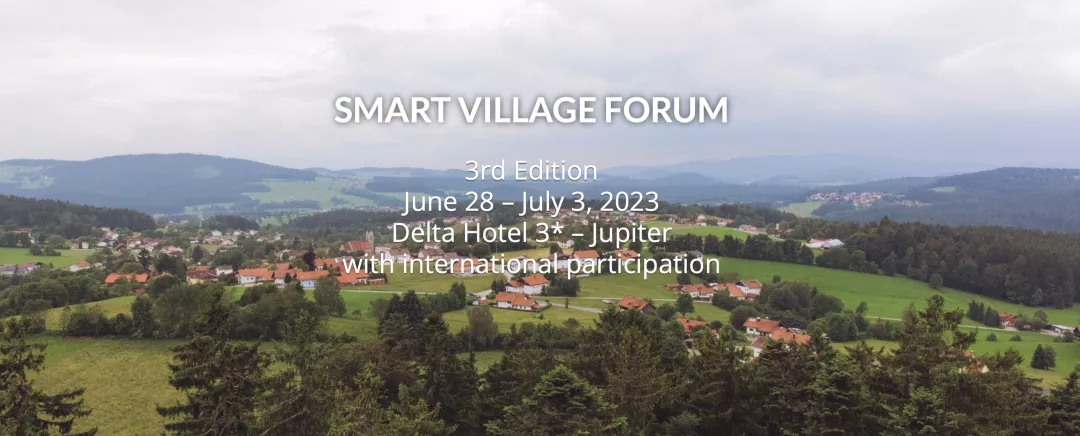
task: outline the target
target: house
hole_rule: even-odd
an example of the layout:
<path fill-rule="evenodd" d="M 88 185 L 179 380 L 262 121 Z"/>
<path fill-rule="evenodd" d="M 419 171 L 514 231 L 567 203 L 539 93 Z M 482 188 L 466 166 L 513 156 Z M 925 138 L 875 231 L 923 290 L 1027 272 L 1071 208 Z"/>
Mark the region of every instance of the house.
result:
<path fill-rule="evenodd" d="M 68 271 L 75 272 L 80 271 L 88 269 L 92 267 L 89 263 L 84 261 L 80 261 L 68 267 Z"/>
<path fill-rule="evenodd" d="M 688 294 L 693 298 L 711 299 L 715 292 L 715 290 L 704 284 L 694 284 L 690 285 L 681 286 L 680 292 Z"/>
<path fill-rule="evenodd" d="M 342 244 L 340 248 L 342 252 L 370 252 L 373 248 L 372 244 L 368 241 L 364 240 L 353 240 Z"/>
<path fill-rule="evenodd" d="M 18 269 L 17 265 L 6 264 L 4 265 L 0 265 L 0 275 L 15 275 Z"/>
<path fill-rule="evenodd" d="M 760 231 L 757 227 L 749 225 L 740 225 L 739 227 L 738 225 L 738 230 L 749 233 L 757 233 Z"/>
<path fill-rule="evenodd" d="M 222 275 L 232 274 L 234 271 L 233 267 L 230 265 L 220 265 L 215 268 L 215 274 L 219 276 Z"/>
<path fill-rule="evenodd" d="M 280 268 L 280 265 L 273 270 L 272 275 L 275 285 L 282 286 L 286 284 L 287 276 L 289 280 L 294 279 L 296 274 L 299 270 L 293 270 L 289 268 Z"/>
<path fill-rule="evenodd" d="M 718 285 L 718 289 L 723 292 L 726 291 L 729 296 L 736 299 L 741 301 L 746 299 L 747 295 L 740 287 L 735 284 L 731 283 L 723 283 Z"/>
<path fill-rule="evenodd" d="M 569 269 L 569 264 L 573 256 L 566 254 L 555 254 L 551 256 L 554 260 L 555 271 L 565 271 Z"/>
<path fill-rule="evenodd" d="M 507 292 L 523 293 L 529 295 L 541 294 L 544 286 L 548 284 L 549 282 L 543 275 L 537 274 L 532 275 L 523 277 L 519 280 L 514 280 L 507 284 Z"/>
<path fill-rule="evenodd" d="M 754 357 L 757 357 L 764 349 L 768 342 L 773 341 L 785 342 L 786 343 L 803 345 L 809 343 L 811 337 L 793 330 L 789 330 L 783 327 L 779 327 L 769 335 L 763 335 L 754 340 L 750 346 Z"/>
<path fill-rule="evenodd" d="M 734 223 L 734 220 L 725 218 L 720 218 L 718 219 L 717 220 L 717 225 L 719 226 L 726 227 L 731 224 Z"/>
<path fill-rule="evenodd" d="M 649 302 L 645 300 L 642 300 L 632 296 L 625 296 L 618 303 L 619 307 L 626 310 L 638 310 L 649 314 L 655 310 L 654 306 Z"/>
<path fill-rule="evenodd" d="M 665 285 L 665 289 L 669 291 L 679 291 L 682 289 L 683 285 L 675 283 L 676 284 L 667 284 Z"/>
<path fill-rule="evenodd" d="M 208 270 L 197 270 L 192 271 L 188 271 L 186 275 L 186 281 L 191 284 L 199 284 L 209 282 L 215 280 L 216 276 Z"/>
<path fill-rule="evenodd" d="M 753 317 L 747 319 L 742 326 L 746 329 L 747 334 L 764 336 L 769 335 L 781 327 L 779 321 Z"/>
<path fill-rule="evenodd" d="M 686 334 L 689 335 L 695 328 L 700 327 L 706 327 L 708 326 L 707 322 L 694 320 L 683 318 L 675 318 L 683 327 Z"/>
<path fill-rule="evenodd" d="M 22 274 L 26 274 L 31 272 L 44 265 L 43 263 L 34 261 L 30 261 L 22 264 L 18 266 L 18 270 L 17 273 Z"/>
<path fill-rule="evenodd" d="M 529 311 L 535 311 L 541 309 L 542 307 L 540 303 L 532 300 L 526 295 L 522 293 L 501 292 L 496 295 L 496 307 L 516 310 Z"/>
<path fill-rule="evenodd" d="M 105 284 L 110 285 L 116 283 L 118 279 L 123 278 L 129 283 L 136 283 L 145 284 L 149 278 L 149 274 L 127 274 L 109 273 L 105 280 Z"/>
<path fill-rule="evenodd" d="M 344 274 L 344 273 L 337 277 L 340 284 L 348 286 L 351 285 L 359 285 L 368 283 L 369 275 L 365 272 L 354 272 L 352 273 Z"/>
<path fill-rule="evenodd" d="M 1004 312 L 999 312 L 998 317 L 999 315 L 1000 325 L 1004 327 L 1015 327 L 1015 322 L 1018 316 Z"/>
<path fill-rule="evenodd" d="M 250 269 L 242 269 L 237 272 L 237 276 L 238 284 L 243 285 L 251 285 L 260 282 L 264 282 L 273 280 L 273 274 L 268 268 L 252 268 Z"/>
<path fill-rule="evenodd" d="M 420 259 L 437 259 L 445 257 L 445 252 L 439 248 L 424 248 L 426 249 L 420 250 L 417 257 Z"/>
<path fill-rule="evenodd" d="M 322 270 L 317 270 L 315 271 L 300 271 L 296 273 L 295 279 L 300 282 L 302 288 L 306 289 L 310 289 L 314 288 L 318 279 L 324 276 L 328 276 L 330 271 Z"/>
<path fill-rule="evenodd" d="M 406 263 L 410 261 L 412 256 L 408 250 L 402 249 L 392 249 L 388 252 L 388 256 L 392 258 L 394 263 Z"/>
<path fill-rule="evenodd" d="M 585 250 L 581 251 L 575 251 L 573 254 L 573 258 L 578 260 L 580 268 L 594 268 L 600 257 L 599 253 L 595 250 Z"/>
<path fill-rule="evenodd" d="M 753 299 L 760 295 L 762 287 L 762 285 L 759 281 L 755 280 L 747 280 L 745 281 L 740 281 L 736 282 L 736 286 L 737 286 L 742 290 L 744 294 L 750 295 L 754 295 Z"/>

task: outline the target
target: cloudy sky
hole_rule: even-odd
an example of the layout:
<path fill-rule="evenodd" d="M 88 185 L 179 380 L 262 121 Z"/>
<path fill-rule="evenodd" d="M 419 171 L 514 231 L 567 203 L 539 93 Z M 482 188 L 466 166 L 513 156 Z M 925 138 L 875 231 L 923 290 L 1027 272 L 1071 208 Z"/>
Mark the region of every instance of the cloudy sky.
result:
<path fill-rule="evenodd" d="M 1063 0 L 744 1 L 522 0 L 403 1 L 379 2 L 364 0 L 146 2 L 138 0 L 0 0 L 0 140 L 1 158 L 83 159 L 117 154 L 191 152 L 247 158 L 292 167 L 424 166 L 438 168 L 458 167 L 467 159 L 567 159 L 600 165 L 667 163 L 707 158 L 822 152 L 1009 164 L 1080 165 L 1080 2 Z M 411 95 L 704 95 L 729 96 L 729 124 L 701 126 L 627 126 L 339 125 L 333 122 L 335 98 L 341 95 L 395 95 Z"/>

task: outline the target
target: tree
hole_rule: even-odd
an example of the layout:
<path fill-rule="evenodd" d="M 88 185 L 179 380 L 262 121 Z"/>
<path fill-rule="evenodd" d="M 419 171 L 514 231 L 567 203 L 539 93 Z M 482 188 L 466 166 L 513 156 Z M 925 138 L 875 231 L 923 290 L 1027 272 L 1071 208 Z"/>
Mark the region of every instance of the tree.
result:
<path fill-rule="evenodd" d="M 556 243 L 553 243 L 549 245 L 549 254 L 561 254 L 562 250 L 560 246 Z"/>
<path fill-rule="evenodd" d="M 544 434 L 549 435 L 563 434 L 592 435 L 596 436 L 621 434 L 627 425 L 626 418 L 615 415 L 615 406 L 604 399 L 600 391 L 565 366 L 559 365 L 544 375 L 528 395 L 519 404 L 507 407 L 501 418 L 486 425 L 488 435 L 496 436 L 518 436 Z"/>
<path fill-rule="evenodd" d="M 996 342 L 997 340 L 997 338 L 995 334 L 991 332 L 991 333 L 988 334 L 986 338 L 986 341 L 991 342 Z"/>
<path fill-rule="evenodd" d="M 502 292 L 506 291 L 507 283 L 505 277 L 499 275 L 494 278 L 491 284 L 491 290 L 494 292 Z"/>
<path fill-rule="evenodd" d="M 941 288 L 943 284 L 943 276 L 939 273 L 935 273 L 930 277 L 929 283 L 932 288 L 936 290 Z"/>
<path fill-rule="evenodd" d="M 1056 434 L 1048 431 L 1047 434 L 1073 435 L 1080 434 L 1080 373 L 1074 370 L 1068 377 L 1065 383 L 1052 389 L 1047 400 L 1047 407 L 1049 411 L 1048 422 L 1049 430 L 1056 430 Z"/>
<path fill-rule="evenodd" d="M 692 283 L 691 277 L 689 274 L 684 272 L 685 273 L 681 273 L 677 274 L 676 279 L 677 283 L 681 285 L 688 285 Z"/>
<path fill-rule="evenodd" d="M 401 385 L 395 402 L 385 396 L 383 387 L 386 383 L 375 371 L 372 364 L 366 364 L 360 370 L 352 382 L 358 387 L 354 390 L 340 388 L 332 395 L 338 405 L 328 423 L 330 430 L 327 434 L 366 436 L 415 436 L 419 435 L 448 436 L 454 433 L 456 427 L 445 423 L 438 415 L 439 404 L 431 405 L 422 397 L 414 394 L 423 390 L 419 384 Z M 382 406 L 389 402 L 389 407 Z"/>
<path fill-rule="evenodd" d="M 1001 327 L 1001 321 L 999 313 L 995 310 L 990 307 L 987 307 L 983 319 L 984 324 L 990 327 Z"/>
<path fill-rule="evenodd" d="M 206 253 L 201 246 L 196 244 L 193 248 L 191 257 L 193 262 L 196 264 L 202 263 L 201 262 Z"/>
<path fill-rule="evenodd" d="M 156 330 L 156 324 L 153 315 L 153 302 L 147 295 L 140 295 L 133 301 L 131 306 L 133 330 L 132 335 L 138 338 L 152 338 Z"/>
<path fill-rule="evenodd" d="M 96 434 L 96 428 L 73 434 L 72 429 L 76 419 L 90 415 L 90 410 L 84 409 L 82 397 L 85 389 L 79 388 L 69 390 L 53 395 L 47 395 L 35 388 L 27 373 L 40 371 L 44 366 L 44 344 L 26 342 L 25 337 L 31 326 L 29 321 L 10 319 L 0 324 L 0 433 L 15 435 L 46 435 L 54 431 L 61 434 L 92 435 Z"/>
<path fill-rule="evenodd" d="M 656 314 L 659 318 L 665 321 L 670 321 L 674 320 L 677 310 L 675 306 L 669 303 L 665 303 L 657 307 Z"/>
<path fill-rule="evenodd" d="M 676 300 L 676 310 L 685 316 L 688 313 L 693 313 L 695 309 L 694 308 L 694 302 L 692 297 L 688 294 L 684 293 L 680 293 Z"/>
<path fill-rule="evenodd" d="M 758 316 L 757 311 L 751 306 L 744 305 L 738 307 L 731 311 L 729 318 L 729 324 L 740 330 L 744 330 L 744 324 L 749 318 Z"/>
<path fill-rule="evenodd" d="M 333 373 L 334 368 L 330 363 L 334 350 L 331 345 L 318 342 L 318 336 L 322 329 L 318 320 L 307 313 L 302 313 L 285 335 L 285 346 L 278 349 L 275 360 L 284 365 L 285 369 L 267 377 L 268 393 L 259 399 L 259 427 L 267 435 L 326 435 L 329 430 L 329 421 L 336 408 L 333 396 L 326 394 L 334 391 L 336 383 Z"/>
<path fill-rule="evenodd" d="M 1043 347 L 1041 344 L 1036 346 L 1030 364 L 1032 368 L 1046 370 L 1056 366 L 1056 352 L 1052 346 Z"/>
<path fill-rule="evenodd" d="M 467 330 L 469 339 L 481 349 L 489 349 L 493 347 L 499 334 L 498 327 L 490 308 L 486 306 L 479 306 L 474 308 L 469 309 L 467 313 L 468 321 L 468 326 Z"/>
<path fill-rule="evenodd" d="M 335 276 L 327 275 L 317 279 L 315 288 L 313 293 L 316 304 L 323 308 L 329 313 L 336 316 L 341 316 L 345 314 L 346 310 L 346 306 L 343 298 L 340 292 L 340 284 Z"/>
<path fill-rule="evenodd" d="M 478 242 L 472 245 L 471 252 L 471 256 L 478 258 L 484 258 L 488 257 L 491 253 L 490 246 L 486 243 L 482 242 Z"/>
<path fill-rule="evenodd" d="M 217 290 L 204 299 L 206 306 L 193 329 L 193 337 L 186 343 L 172 348 L 175 362 L 168 364 L 171 373 L 168 383 L 185 394 L 185 401 L 172 406 L 157 406 L 157 414 L 175 421 L 165 425 L 166 430 L 177 435 L 210 434 L 247 434 L 253 432 L 255 423 L 255 401 L 265 388 L 264 374 L 271 360 L 254 346 L 228 344 L 228 338 L 233 308 L 222 300 L 223 291 Z"/>

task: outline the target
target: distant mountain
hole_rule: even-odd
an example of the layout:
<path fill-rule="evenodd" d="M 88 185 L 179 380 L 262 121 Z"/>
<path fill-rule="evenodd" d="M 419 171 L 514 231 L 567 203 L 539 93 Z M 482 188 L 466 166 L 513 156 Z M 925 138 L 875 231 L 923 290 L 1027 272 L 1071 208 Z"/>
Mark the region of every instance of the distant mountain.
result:
<path fill-rule="evenodd" d="M 741 157 L 723 160 L 703 160 L 651 167 L 641 166 L 615 167 L 601 170 L 602 174 L 647 179 L 665 177 L 673 173 L 696 173 L 726 183 L 744 184 L 755 183 L 777 185 L 820 186 L 845 185 L 901 177 L 926 177 L 952 175 L 995 168 L 992 164 L 942 162 L 934 160 L 909 160 L 879 157 L 838 154 L 812 154 L 799 156 L 793 155 L 748 157 Z"/>
<path fill-rule="evenodd" d="M 15 160 L 0 162 L 0 172 L 8 179 L 0 188 L 0 193 L 22 196 L 53 199 L 109 207 L 126 207 L 152 213 L 180 213 L 188 206 L 221 203 L 252 201 L 240 193 L 268 191 L 268 187 L 259 183 L 265 180 L 286 180 L 309 181 L 316 178 L 315 172 L 278 167 L 247 160 L 195 154 L 145 154 L 108 157 L 83 161 L 39 161 Z"/>
<path fill-rule="evenodd" d="M 72 238 L 90 234 L 93 228 L 102 227 L 125 228 L 137 231 L 142 231 L 156 228 L 156 223 L 150 215 L 132 210 L 95 207 L 51 200 L 35 199 L 0 195 L 0 222 L 8 223 L 17 228 L 29 228 L 39 232 L 61 235 L 65 237 Z M 10 238 L 0 238 L 0 246 L 16 246 Z"/>
<path fill-rule="evenodd" d="M 914 206 L 893 203 L 862 209 L 821 208 L 814 213 L 822 218 L 865 221 L 879 219 L 885 216 L 898 221 L 917 221 L 953 225 L 994 225 L 1056 231 L 1080 232 L 1080 170 L 1036 168 L 1001 168 L 991 170 L 934 179 L 920 183 L 920 179 L 901 179 L 902 181 L 881 181 L 879 188 L 890 188 L 895 190 L 876 189 L 869 183 L 863 190 L 902 194 L 902 201 L 918 203 Z M 912 184 L 903 190 L 904 183 Z"/>

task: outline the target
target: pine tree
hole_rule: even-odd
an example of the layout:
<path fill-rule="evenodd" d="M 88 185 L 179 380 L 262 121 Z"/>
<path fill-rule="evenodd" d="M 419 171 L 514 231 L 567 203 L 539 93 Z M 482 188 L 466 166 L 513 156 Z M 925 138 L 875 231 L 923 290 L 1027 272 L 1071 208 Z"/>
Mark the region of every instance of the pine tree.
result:
<path fill-rule="evenodd" d="M 317 319 L 306 313 L 302 313 L 285 336 L 285 346 L 278 350 L 276 361 L 286 365 L 285 369 L 268 378 L 269 393 L 261 400 L 259 407 L 260 428 L 265 429 L 265 435 L 326 435 L 329 430 L 330 417 L 335 408 L 333 396 L 326 394 L 335 390 L 335 384 L 329 364 L 333 351 L 329 345 L 318 343 L 318 337 L 321 327 Z"/>
<path fill-rule="evenodd" d="M 984 324 L 990 327 L 1001 327 L 1001 322 L 1000 317 L 998 312 L 991 307 L 987 307 L 983 320 Z"/>
<path fill-rule="evenodd" d="M 28 377 L 28 372 L 39 372 L 44 366 L 44 344 L 26 342 L 25 337 L 32 325 L 28 319 L 9 319 L 0 325 L 0 435 L 44 435 L 53 433 L 77 435 L 95 435 L 97 428 L 77 433 L 71 433 L 75 420 L 90 415 L 90 410 L 84 409 L 82 397 L 84 389 L 76 388 L 53 395 L 47 395 L 33 387 L 33 383 Z"/>
<path fill-rule="evenodd" d="M 1052 389 L 1047 400 L 1047 407 L 1049 411 L 1047 434 L 1068 435 L 1075 435 L 1080 434 L 1080 375 L 1074 370 L 1068 377 L 1065 384 L 1060 385 Z"/>
<path fill-rule="evenodd" d="M 622 434 L 627 425 L 626 419 L 616 415 L 614 405 L 604 399 L 600 390 L 588 383 L 565 366 L 559 365 L 544 375 L 534 388 L 531 394 L 524 398 L 520 404 L 507 407 L 503 412 L 502 418 L 486 424 L 487 431 L 490 436 L 524 436 L 541 434 L 550 435 L 571 435 L 576 434 L 597 436 Z"/>
<path fill-rule="evenodd" d="M 172 373 L 169 380 L 171 386 L 185 393 L 186 401 L 172 406 L 156 408 L 160 416 L 175 420 L 165 425 L 165 429 L 176 435 L 232 434 L 246 434 L 254 431 L 254 419 L 255 400 L 264 388 L 263 375 L 270 362 L 269 358 L 259 351 L 257 346 L 228 344 L 228 338 L 233 308 L 223 301 L 221 288 L 209 293 L 205 309 L 200 313 L 189 342 L 172 348 L 175 362 L 168 365 Z"/>
<path fill-rule="evenodd" d="M 326 434 L 358 436 L 415 436 L 419 435 L 446 436 L 453 434 L 456 428 L 445 423 L 438 415 L 439 404 L 431 405 L 415 393 L 423 390 L 418 384 L 400 386 L 396 398 L 386 398 L 383 390 L 384 382 L 370 365 L 363 366 L 353 382 L 357 386 L 356 390 L 338 389 L 334 396 L 337 407 L 327 423 L 330 431 Z"/>

